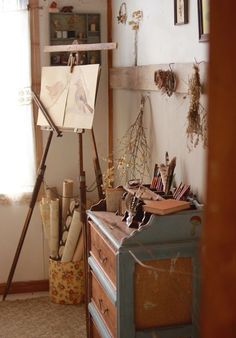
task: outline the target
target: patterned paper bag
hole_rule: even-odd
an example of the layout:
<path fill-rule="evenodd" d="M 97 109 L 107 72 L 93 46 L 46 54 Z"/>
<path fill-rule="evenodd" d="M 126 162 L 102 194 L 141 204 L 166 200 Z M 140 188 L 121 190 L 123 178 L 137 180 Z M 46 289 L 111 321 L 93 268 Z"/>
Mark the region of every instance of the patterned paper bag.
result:
<path fill-rule="evenodd" d="M 77 304 L 81 303 L 84 299 L 84 267 L 83 260 L 76 262 L 63 262 L 50 259 L 49 262 L 49 293 L 50 299 L 53 303 L 62 304 Z"/>

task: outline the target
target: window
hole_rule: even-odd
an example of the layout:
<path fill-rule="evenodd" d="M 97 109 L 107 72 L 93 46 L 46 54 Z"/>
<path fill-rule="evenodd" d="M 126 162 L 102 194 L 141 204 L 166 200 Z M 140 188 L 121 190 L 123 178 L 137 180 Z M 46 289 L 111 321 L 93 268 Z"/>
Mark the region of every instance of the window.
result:
<path fill-rule="evenodd" d="M 32 191 L 35 180 L 35 164 L 34 133 L 32 107 L 30 96 L 31 80 L 30 36 L 29 13 L 27 9 L 28 0 L 0 0 L 0 41 L 1 45 L 0 62 L 1 71 L 0 82 L 0 156 L 1 160 L 0 171 L 0 197 L 19 197 Z"/>

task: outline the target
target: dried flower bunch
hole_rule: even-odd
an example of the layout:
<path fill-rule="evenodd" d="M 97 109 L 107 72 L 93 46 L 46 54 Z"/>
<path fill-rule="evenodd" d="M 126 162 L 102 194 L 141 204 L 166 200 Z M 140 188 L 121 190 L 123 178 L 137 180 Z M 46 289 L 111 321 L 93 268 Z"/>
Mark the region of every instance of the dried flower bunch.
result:
<path fill-rule="evenodd" d="M 133 20 L 131 21 L 129 21 L 129 25 L 131 25 L 133 30 L 139 30 L 140 23 L 143 17 L 143 12 L 141 10 L 137 10 L 132 13 L 132 16 Z"/>
<path fill-rule="evenodd" d="M 176 77 L 173 71 L 171 70 L 165 70 L 159 69 L 161 70 L 156 71 L 154 75 L 154 81 L 157 86 L 162 92 L 162 93 L 166 93 L 169 97 L 172 95 L 176 88 Z"/>
<path fill-rule="evenodd" d="M 192 76 L 189 80 L 189 87 L 190 103 L 187 120 L 188 120 L 188 125 L 186 130 L 187 136 L 188 142 L 189 140 L 188 147 L 189 151 L 196 147 L 199 143 L 200 138 L 202 140 L 205 147 L 207 146 L 207 118 L 206 113 L 204 107 L 200 104 L 201 91 L 201 87 L 199 69 L 198 63 L 193 65 L 194 72 Z"/>

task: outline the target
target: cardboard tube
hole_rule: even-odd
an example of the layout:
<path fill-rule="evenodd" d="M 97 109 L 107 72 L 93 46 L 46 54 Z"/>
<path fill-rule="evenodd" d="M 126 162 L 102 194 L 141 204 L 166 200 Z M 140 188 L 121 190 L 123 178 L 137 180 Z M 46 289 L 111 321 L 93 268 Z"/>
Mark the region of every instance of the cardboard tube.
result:
<path fill-rule="evenodd" d="M 73 180 L 69 179 L 65 179 L 63 182 L 63 186 L 62 203 L 62 224 L 64 224 L 66 219 L 67 214 L 69 210 L 70 206 L 71 199 L 73 198 Z"/>
<path fill-rule="evenodd" d="M 75 252 L 72 259 L 73 262 L 76 262 L 81 260 L 83 256 L 83 237 L 82 232 L 79 238 Z"/>
<path fill-rule="evenodd" d="M 51 200 L 50 205 L 50 257 L 53 258 L 57 258 L 58 254 L 59 244 L 59 199 L 55 199 L 57 200 Z"/>
<path fill-rule="evenodd" d="M 49 202 L 44 199 L 39 203 L 39 205 L 41 218 L 43 226 L 44 232 L 44 234 L 45 238 L 49 240 L 50 236 L 50 207 Z"/>

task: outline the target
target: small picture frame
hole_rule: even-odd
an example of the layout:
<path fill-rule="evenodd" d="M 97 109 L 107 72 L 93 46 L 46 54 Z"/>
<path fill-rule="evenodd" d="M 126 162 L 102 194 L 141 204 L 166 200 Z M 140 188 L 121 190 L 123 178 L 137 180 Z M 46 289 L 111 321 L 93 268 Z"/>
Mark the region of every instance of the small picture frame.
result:
<path fill-rule="evenodd" d="M 188 22 L 188 0 L 174 0 L 174 24 L 176 25 L 180 25 L 187 24 Z"/>
<path fill-rule="evenodd" d="M 209 40 L 209 0 L 198 0 L 198 16 L 199 34 L 199 41 L 201 42 L 205 42 Z"/>

